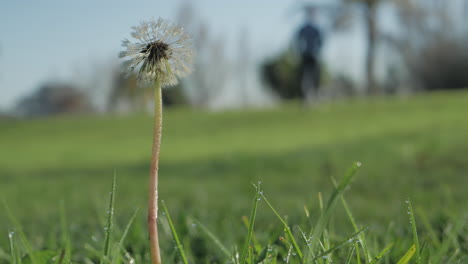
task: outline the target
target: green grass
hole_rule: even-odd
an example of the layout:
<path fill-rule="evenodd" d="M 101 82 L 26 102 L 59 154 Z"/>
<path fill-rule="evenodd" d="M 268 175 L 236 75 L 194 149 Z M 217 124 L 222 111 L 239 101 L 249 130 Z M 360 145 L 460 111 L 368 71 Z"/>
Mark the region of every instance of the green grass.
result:
<path fill-rule="evenodd" d="M 357 232 L 356 242 L 367 247 L 346 245 L 334 252 L 334 259 L 352 258 L 352 263 L 369 263 L 380 255 L 382 263 L 396 263 L 413 247 L 415 229 L 409 222 L 406 200 L 411 199 L 416 223 L 424 232 L 418 232 L 421 259 L 432 257 L 442 260 L 467 260 L 467 238 L 465 221 L 468 179 L 468 92 L 434 94 L 411 97 L 345 101 L 325 104 L 312 108 L 291 104 L 276 109 L 235 111 L 217 113 L 198 110 L 178 109 L 165 111 L 160 172 L 160 197 L 166 201 L 181 244 L 187 251 L 189 263 L 224 263 L 226 252 L 219 249 L 219 245 L 233 252 L 250 259 L 267 244 L 280 256 L 290 249 L 277 239 L 281 234 L 292 247 L 290 258 L 298 249 L 305 250 L 298 227 L 307 235 L 312 230 L 323 239 L 322 244 L 313 245 L 312 249 L 324 253 Z M 117 193 L 115 197 L 114 231 L 118 239 L 137 207 L 145 208 L 151 144 L 151 116 L 133 116 L 61 117 L 28 121 L 14 120 L 0 120 L 0 199 L 4 199 L 21 226 L 31 246 L 37 249 L 66 249 L 62 219 L 66 219 L 74 261 L 88 259 L 98 262 L 104 251 L 106 213 L 113 174 L 117 171 Z M 316 194 L 321 191 L 326 198 L 335 190 L 331 178 L 340 179 L 355 160 L 364 164 L 345 196 L 349 212 L 335 199 L 333 213 L 327 211 L 328 203 L 321 208 Z M 145 214 L 142 209 L 123 242 L 122 259 L 132 256 L 139 264 L 149 257 L 146 251 Z M 264 195 L 292 231 L 283 233 L 284 225 L 263 201 L 259 202 L 252 233 L 242 224 L 242 217 L 251 214 L 254 189 L 251 184 L 262 180 Z M 10 223 L 6 213 L 0 213 L 0 264 L 10 250 L 8 231 L 18 231 L 19 227 Z M 163 238 L 161 242 L 165 259 L 179 259 L 180 254 L 172 239 L 171 227 L 162 223 Z M 204 224 L 202 228 L 195 228 L 192 218 Z M 254 245 L 245 249 L 246 239 Z M 307 217 L 304 211 L 304 205 L 311 214 Z M 357 233 L 364 226 L 369 227 L 362 233 Z M 299 245 L 295 247 L 291 235 Z M 62 202 L 66 208 L 60 212 Z M 108 253 L 117 251 L 111 247 Z M 385 250 L 393 242 L 393 247 Z"/>

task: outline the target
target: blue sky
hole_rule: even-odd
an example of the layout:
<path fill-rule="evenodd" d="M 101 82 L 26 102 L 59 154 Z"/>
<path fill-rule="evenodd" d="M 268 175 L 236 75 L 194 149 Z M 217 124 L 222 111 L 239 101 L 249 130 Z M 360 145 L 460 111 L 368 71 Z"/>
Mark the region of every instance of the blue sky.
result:
<path fill-rule="evenodd" d="M 130 27 L 145 19 L 161 17 L 175 19 L 182 0 L 82 0 L 78 1 L 66 0 L 2 0 L 0 11 L 0 109 L 11 107 L 18 98 L 36 88 L 45 81 L 59 79 L 69 80 L 78 69 L 85 68 L 88 64 L 105 62 L 115 58 L 120 48 L 121 39 L 129 36 Z M 258 58 L 272 54 L 276 51 L 287 46 L 298 24 L 301 20 L 301 16 L 293 11 L 299 0 L 239 0 L 235 1 L 209 0 L 194 0 L 193 2 L 199 17 L 207 23 L 211 31 L 224 35 L 228 43 L 235 40 L 242 28 L 248 28 L 251 38 L 252 49 Z"/>

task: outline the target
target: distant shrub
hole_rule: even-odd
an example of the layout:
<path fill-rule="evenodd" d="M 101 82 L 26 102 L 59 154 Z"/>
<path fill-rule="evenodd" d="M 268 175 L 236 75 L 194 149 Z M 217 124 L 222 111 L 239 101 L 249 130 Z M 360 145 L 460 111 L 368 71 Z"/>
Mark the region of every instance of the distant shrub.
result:
<path fill-rule="evenodd" d="M 466 42 L 458 39 L 436 38 L 433 40 L 423 45 L 419 52 L 415 53 L 408 59 L 409 69 L 413 79 L 425 90 L 459 89 L 468 88 L 468 49 L 465 44 Z"/>
<path fill-rule="evenodd" d="M 301 67 L 300 59 L 294 51 L 290 49 L 287 49 L 279 54 L 264 61 L 261 66 L 261 76 L 264 83 L 276 94 L 282 99 L 304 99 L 304 94 L 301 88 Z M 346 95 L 350 95 L 354 93 L 354 84 L 352 80 L 346 76 L 337 74 L 335 77 L 329 70 L 325 62 L 320 60 L 320 85 L 319 90 L 321 94 L 325 94 L 330 98 Z"/>
<path fill-rule="evenodd" d="M 267 85 L 270 88 L 283 99 L 292 99 L 303 98 L 304 95 L 300 87 L 300 74 L 298 61 L 293 52 L 288 50 L 280 54 L 265 61 L 261 67 L 261 73 L 263 80 Z"/>
<path fill-rule="evenodd" d="M 68 113 L 81 113 L 94 111 L 90 99 L 87 94 L 76 87 L 68 84 L 56 83 L 47 83 L 42 86 L 34 93 L 25 97 L 18 102 L 16 106 L 16 113 L 22 116 L 44 116 Z"/>

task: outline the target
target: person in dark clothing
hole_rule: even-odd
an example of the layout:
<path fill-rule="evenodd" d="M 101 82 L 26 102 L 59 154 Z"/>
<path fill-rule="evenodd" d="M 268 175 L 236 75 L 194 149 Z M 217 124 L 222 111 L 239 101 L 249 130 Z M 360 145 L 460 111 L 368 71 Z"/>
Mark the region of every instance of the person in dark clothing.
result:
<path fill-rule="evenodd" d="M 320 54 L 323 43 L 322 35 L 318 27 L 314 22 L 316 10 L 314 7 L 309 6 L 305 7 L 306 15 L 306 21 L 297 34 L 297 49 L 301 60 L 300 64 L 301 82 L 301 88 L 304 100 L 307 102 L 317 98 L 320 84 Z"/>

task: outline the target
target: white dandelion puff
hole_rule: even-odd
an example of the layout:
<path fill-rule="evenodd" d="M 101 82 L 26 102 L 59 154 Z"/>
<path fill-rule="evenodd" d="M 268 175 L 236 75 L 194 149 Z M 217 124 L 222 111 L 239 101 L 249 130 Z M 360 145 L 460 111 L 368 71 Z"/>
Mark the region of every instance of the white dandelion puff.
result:
<path fill-rule="evenodd" d="M 135 39 L 135 43 L 125 38 L 122 42 L 122 46 L 126 49 L 119 54 L 119 58 L 128 58 L 122 65 L 131 72 L 138 71 L 138 77 L 141 81 L 150 82 L 160 81 L 161 86 L 172 86 L 178 84 L 178 79 L 187 75 L 192 72 L 193 54 L 191 46 L 191 38 L 182 28 L 163 19 L 159 18 L 157 21 L 153 20 L 145 21 L 141 22 L 140 25 L 132 27 L 131 36 Z"/>

